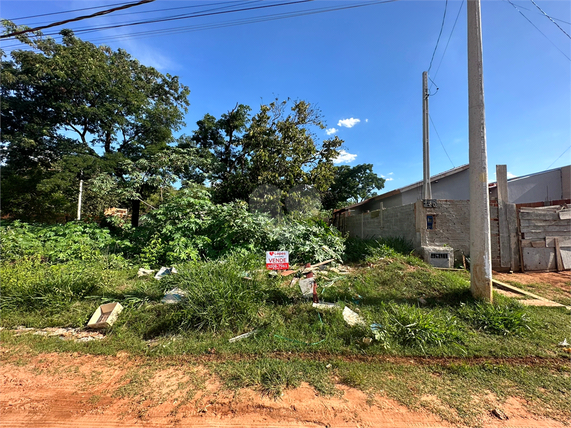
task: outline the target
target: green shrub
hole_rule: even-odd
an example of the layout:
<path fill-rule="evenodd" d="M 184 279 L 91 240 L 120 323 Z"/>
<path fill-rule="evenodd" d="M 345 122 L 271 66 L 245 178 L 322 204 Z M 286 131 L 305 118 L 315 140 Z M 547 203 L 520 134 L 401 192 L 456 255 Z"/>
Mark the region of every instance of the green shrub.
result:
<path fill-rule="evenodd" d="M 363 239 L 357 237 L 346 239 L 346 249 L 344 255 L 344 260 L 348 262 L 371 261 L 384 257 L 394 257 L 396 253 L 407 255 L 413 250 L 413 246 L 411 242 L 401 237 L 372 239 Z"/>
<path fill-rule="evenodd" d="M 18 221 L 1 225 L 0 232 L 3 260 L 15 260 L 27 256 L 38 256 L 49 262 L 65 262 L 73 260 L 95 260 L 106 254 L 122 254 L 125 248 L 129 246 L 128 242 L 114 238 L 108 229 L 101 227 L 94 223 L 71 222 L 61 225 L 32 225 Z"/>
<path fill-rule="evenodd" d="M 2 285 L 2 294 L 0 298 L 0 306 L 2 310 L 18 308 L 19 309 L 30 309 L 47 308 L 51 311 L 66 309 L 75 301 L 79 301 L 91 294 L 104 282 L 104 273 L 99 265 L 86 266 L 80 263 L 70 263 L 54 265 L 45 264 L 37 257 L 32 258 L 25 258 L 13 263 L 2 263 L 0 276 Z"/>
<path fill-rule="evenodd" d="M 478 302 L 468 305 L 462 304 L 458 312 L 460 316 L 476 328 L 489 334 L 502 335 L 522 335 L 531 331 L 534 324 L 525 307 L 515 301 L 511 301 L 507 303 L 492 304 L 483 302 Z"/>
<path fill-rule="evenodd" d="M 281 292 L 269 279 L 253 280 L 243 279 L 246 269 L 261 268 L 261 264 L 252 257 L 245 259 L 234 255 L 222 260 L 207 262 L 191 262 L 181 267 L 178 274 L 169 276 L 161 280 L 166 290 L 177 287 L 187 292 L 187 298 L 180 305 L 182 315 L 181 329 L 216 331 L 241 331 L 245 329 L 257 327 L 260 323 L 259 311 L 263 305 Z"/>

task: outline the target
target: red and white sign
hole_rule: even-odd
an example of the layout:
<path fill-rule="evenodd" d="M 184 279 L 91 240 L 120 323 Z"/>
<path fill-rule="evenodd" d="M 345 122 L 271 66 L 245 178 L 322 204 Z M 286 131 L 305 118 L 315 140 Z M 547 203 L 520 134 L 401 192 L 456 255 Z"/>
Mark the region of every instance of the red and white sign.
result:
<path fill-rule="evenodd" d="M 272 270 L 285 270 L 289 269 L 289 255 L 288 251 L 267 251 L 266 254 L 266 268 Z"/>

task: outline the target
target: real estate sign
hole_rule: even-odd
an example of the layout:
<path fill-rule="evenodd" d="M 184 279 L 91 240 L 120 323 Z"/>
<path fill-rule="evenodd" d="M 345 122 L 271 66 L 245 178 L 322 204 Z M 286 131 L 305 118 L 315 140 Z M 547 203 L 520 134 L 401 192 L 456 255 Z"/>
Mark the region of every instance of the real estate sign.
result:
<path fill-rule="evenodd" d="M 266 268 L 272 270 L 284 270 L 289 269 L 289 255 L 288 251 L 266 251 Z"/>

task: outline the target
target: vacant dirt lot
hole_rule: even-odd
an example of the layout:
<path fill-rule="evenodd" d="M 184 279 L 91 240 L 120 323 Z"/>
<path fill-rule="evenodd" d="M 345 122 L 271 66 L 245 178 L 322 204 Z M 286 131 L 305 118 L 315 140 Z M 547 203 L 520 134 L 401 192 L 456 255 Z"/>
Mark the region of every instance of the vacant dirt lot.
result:
<path fill-rule="evenodd" d="M 126 383 L 124 375 L 135 369 L 143 373 L 144 361 L 132 358 L 125 354 L 115 357 L 72 354 L 43 354 L 16 357 L 12 354 L 0 368 L 2 391 L 0 399 L 0 427 L 96 427 L 100 428 L 121 427 L 306 427 L 418 427 L 425 428 L 448 427 L 452 425 L 425 411 L 410 411 L 394 401 L 378 395 L 368 395 L 358 390 L 338 385 L 338 394 L 332 397 L 318 395 L 313 388 L 306 385 L 287 391 L 277 400 L 262 396 L 256 391 L 244 389 L 237 392 L 224 389 L 218 379 L 207 372 L 201 364 L 188 361 L 154 371 L 151 377 L 140 383 L 132 379 Z M 503 421 L 490 414 L 481 414 L 481 425 L 488 427 L 560 427 L 565 425 L 558 422 L 539 418 L 525 411 L 525 400 L 513 397 L 499 407 L 510 419 Z M 421 397 L 422 400 L 434 400 L 434 397 Z M 2 354 L 7 355 L 9 351 L 2 349 Z"/>
<path fill-rule="evenodd" d="M 566 271 L 562 272 L 546 272 L 508 273 L 493 273 L 493 278 L 503 282 L 511 284 L 536 294 L 542 297 L 567 305 L 571 305 L 571 271 Z"/>

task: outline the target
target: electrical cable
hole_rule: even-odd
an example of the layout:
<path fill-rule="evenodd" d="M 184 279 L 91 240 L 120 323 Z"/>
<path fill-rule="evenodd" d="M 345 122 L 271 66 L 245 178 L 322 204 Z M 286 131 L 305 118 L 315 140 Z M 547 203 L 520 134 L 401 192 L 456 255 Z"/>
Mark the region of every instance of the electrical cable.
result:
<path fill-rule="evenodd" d="M 336 7 L 329 7 L 312 9 L 305 11 L 298 11 L 267 15 L 259 17 L 247 18 L 217 23 L 205 24 L 201 24 L 190 26 L 184 26 L 173 28 L 151 30 L 135 33 L 98 38 L 95 41 L 115 40 L 128 38 L 143 37 L 151 35 L 158 35 L 173 34 L 214 29 L 271 21 L 312 15 L 343 10 L 369 6 L 377 4 L 394 2 L 400 0 L 381 0 L 383 1 L 370 2 L 348 6 Z"/>
<path fill-rule="evenodd" d="M 157 19 L 119 24 L 74 30 L 75 33 L 82 33 L 105 30 L 155 23 L 164 22 L 168 22 L 177 20 L 218 15 L 239 12 L 264 9 L 283 6 L 312 2 L 316 0 L 298 0 L 296 1 L 279 3 L 267 5 L 223 11 L 197 14 L 190 14 L 178 15 Z"/>
<path fill-rule="evenodd" d="M 121 3 L 117 3 L 108 5 L 100 6 L 96 6 L 84 8 L 68 10 L 66 11 L 54 12 L 42 14 L 28 16 L 12 18 L 5 18 L 11 21 L 27 19 L 39 17 L 51 16 L 53 15 L 71 13 L 81 11 L 97 9 L 101 9 L 106 7 L 115 6 L 126 4 L 125 1 Z"/>
<path fill-rule="evenodd" d="M 514 7 L 526 20 L 544 36 L 558 51 L 570 61 L 571 61 L 571 58 L 564 53 L 558 46 L 554 43 L 530 20 L 526 17 L 511 0 L 504 0 L 506 1 Z"/>
<path fill-rule="evenodd" d="M 227 1 L 214 3 L 207 3 L 189 6 L 176 7 L 172 8 L 165 8 L 146 10 L 142 10 L 130 11 L 126 13 L 120 13 L 112 15 L 115 17 L 131 16 L 139 14 L 144 14 L 162 12 L 184 9 L 194 9 L 203 7 L 207 6 L 211 7 L 215 6 L 228 5 L 221 8 L 234 6 L 244 4 L 259 2 L 264 0 L 253 0 L 245 2 L 240 2 L 236 0 Z M 38 25 L 42 25 L 47 21 L 43 21 L 33 24 L 27 23 L 26 26 Z M 62 13 L 69 13 L 67 12 L 55 12 L 55 14 Z M 210 10 L 216 10 L 214 9 L 207 9 Z"/>
<path fill-rule="evenodd" d="M 540 14 L 542 13 L 534 10 L 527 8 L 523 6 L 519 5 L 520 8 L 525 10 Z M 555 18 L 552 17 L 552 19 L 566 24 L 571 25 L 571 22 L 566 21 L 561 19 Z"/>
<path fill-rule="evenodd" d="M 437 50 L 441 35 L 444 27 L 446 15 L 447 10 L 448 0 L 446 0 L 445 5 L 444 12 L 443 16 L 440 31 L 437 40 L 428 69 L 428 73 L 430 72 L 434 58 L 435 54 Z"/>
<path fill-rule="evenodd" d="M 454 168 L 455 168 L 455 166 L 450 157 L 444 146 L 444 145 L 440 137 L 433 120 L 430 114 L 429 113 L 429 118 L 437 135 L 439 140 L 446 155 Z"/>
<path fill-rule="evenodd" d="M 196 31 L 200 31 L 248 24 L 304 16 L 369 6 L 379 4 L 395 2 L 400 0 L 380 0 L 372 2 L 370 1 L 364 3 L 354 4 L 348 6 L 328 7 L 317 8 L 304 11 L 297 11 L 266 15 L 259 17 L 255 17 L 208 24 L 201 24 L 171 28 L 151 30 L 127 34 L 102 37 L 91 40 L 93 42 L 98 42 L 110 40 L 116 40 L 128 38 L 142 37 Z M 4 46 L 4 49 L 19 47 L 20 44 Z M 47 33 L 46 36 L 57 36 L 59 33 Z M 84 32 L 89 29 L 74 30 L 75 33 L 80 32 Z M 189 17 L 197 17 L 195 15 Z"/>
<path fill-rule="evenodd" d="M 462 2 L 457 14 L 455 21 L 450 34 L 444 50 L 444 52 L 442 56 L 438 66 L 435 74 L 434 77 L 436 80 L 436 77 L 442 64 L 444 58 L 449 44 L 457 23 L 465 1 L 466 0 L 462 0 Z"/>
<path fill-rule="evenodd" d="M 137 6 L 155 1 L 156 0 L 141 0 L 137 2 L 125 5 L 110 9 L 109 9 L 92 14 L 69 19 L 46 25 L 19 31 L 14 32 L 8 34 L 0 35 L 0 39 L 4 38 L 8 38 L 27 33 L 39 31 L 44 29 L 62 25 L 68 23 L 91 18 L 100 16 L 108 14 L 116 11 L 125 9 Z"/>
<path fill-rule="evenodd" d="M 534 0 L 530 0 L 540 11 L 540 12 L 558 27 L 567 37 L 571 39 L 571 36 L 560 27 L 555 21 L 536 4 Z"/>
<path fill-rule="evenodd" d="M 570 148 L 571 150 L 571 144 L 567 149 L 565 149 L 563 153 L 560 153 L 562 154 L 545 169 L 548 169 L 558 161 L 556 160 L 559 160 Z"/>

